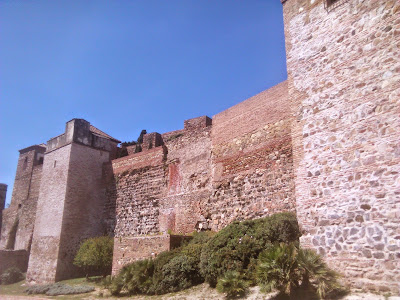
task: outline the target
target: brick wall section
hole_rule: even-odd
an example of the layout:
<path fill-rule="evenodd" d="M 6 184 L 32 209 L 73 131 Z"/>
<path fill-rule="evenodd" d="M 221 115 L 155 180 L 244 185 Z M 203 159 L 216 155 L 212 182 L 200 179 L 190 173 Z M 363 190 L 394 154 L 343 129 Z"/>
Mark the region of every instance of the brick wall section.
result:
<path fill-rule="evenodd" d="M 27 270 L 29 254 L 27 250 L 0 250 L 0 274 L 1 274 L 6 270 L 11 267 L 15 267 L 24 272 Z"/>
<path fill-rule="evenodd" d="M 117 271 L 124 263 L 147 257 L 152 253 L 157 254 L 162 251 L 168 250 L 169 236 L 165 234 L 170 230 L 177 233 L 188 233 L 194 231 L 197 223 L 201 219 L 203 203 L 209 199 L 210 193 L 211 142 L 209 124 L 211 120 L 205 117 L 184 121 L 188 129 L 162 135 L 164 146 L 157 147 L 124 157 L 113 161 L 113 168 L 115 176 L 116 210 L 116 220 L 113 273 Z M 167 241 L 159 247 L 159 239 Z M 151 237 L 162 233 L 162 237 Z M 113 188 L 109 188 L 111 198 Z"/>
<path fill-rule="evenodd" d="M 400 3 L 396 1 L 339 1 L 335 9 L 325 10 L 323 1 L 311 1 L 289 0 L 284 5 L 284 11 L 289 90 L 295 121 L 293 125 L 293 139 L 295 163 L 297 212 L 304 233 L 301 239 L 302 246 L 316 249 L 328 260 L 329 264 L 344 274 L 353 287 L 399 293 L 400 271 L 400 223 L 400 134 L 398 129 L 400 124 Z"/>
<path fill-rule="evenodd" d="M 112 166 L 115 178 L 114 186 L 108 187 L 108 196 L 116 200 L 116 218 L 113 261 L 113 275 L 125 264 L 132 261 L 143 258 L 153 253 L 158 253 L 169 249 L 166 245 L 168 238 L 164 237 L 145 239 L 150 235 L 158 235 L 160 231 L 159 228 L 159 212 L 160 200 L 166 192 L 165 171 L 164 163 L 165 161 L 166 150 L 163 146 L 127 156 L 113 161 Z"/>
<path fill-rule="evenodd" d="M 276 86 L 253 97 L 213 117 L 212 136 L 213 181 L 212 194 L 208 205 L 210 209 L 207 224 L 211 229 L 218 230 L 235 220 L 251 219 L 265 216 L 278 212 L 295 210 L 292 152 L 291 145 L 291 121 L 286 81 Z"/>
<path fill-rule="evenodd" d="M 158 239 L 151 237 L 147 241 L 145 236 L 160 233 L 165 234 L 170 231 L 180 234 L 190 233 L 195 230 L 220 229 L 237 219 L 246 219 L 265 216 L 280 211 L 294 211 L 294 188 L 291 143 L 291 123 L 286 81 L 216 116 L 212 120 L 206 116 L 184 121 L 184 129 L 168 133 L 162 135 L 164 146 L 134 154 L 112 161 L 116 180 L 116 204 L 117 218 L 113 273 L 117 272 L 124 263 L 149 256 L 152 243 Z M 154 249 L 160 248 L 154 243 Z"/>
<path fill-rule="evenodd" d="M 147 236 L 139 237 L 120 237 L 114 239 L 114 248 L 113 259 L 112 274 L 116 275 L 123 266 L 132 262 L 136 260 L 145 259 L 154 257 L 161 252 L 170 250 L 170 236 L 166 234 L 164 235 Z"/>
<path fill-rule="evenodd" d="M 167 195 L 161 202 L 160 214 L 163 221 L 161 225 L 160 231 L 165 232 L 169 229 L 180 234 L 192 233 L 208 214 L 208 201 L 210 196 L 211 186 L 211 119 L 205 116 L 184 121 L 185 130 L 173 135 L 166 134 L 164 139 L 168 152 L 167 162 L 168 167 L 167 182 L 168 188 Z"/>

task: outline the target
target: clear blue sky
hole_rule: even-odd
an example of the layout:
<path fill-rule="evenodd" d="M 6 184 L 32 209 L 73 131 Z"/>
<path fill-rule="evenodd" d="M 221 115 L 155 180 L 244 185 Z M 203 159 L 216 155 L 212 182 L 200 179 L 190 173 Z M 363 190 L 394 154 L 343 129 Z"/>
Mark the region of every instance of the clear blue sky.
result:
<path fill-rule="evenodd" d="M 0 182 L 8 184 L 7 203 L 11 200 L 12 186 L 15 175 L 19 149 L 44 142 L 64 132 L 65 122 L 73 118 L 84 118 L 100 129 L 122 141 L 136 140 L 141 129 L 162 133 L 183 128 L 183 120 L 203 115 L 212 116 L 286 79 L 286 70 L 282 8 L 281 0 L 140 0 L 95 0 L 36 1 L 0 0 Z"/>

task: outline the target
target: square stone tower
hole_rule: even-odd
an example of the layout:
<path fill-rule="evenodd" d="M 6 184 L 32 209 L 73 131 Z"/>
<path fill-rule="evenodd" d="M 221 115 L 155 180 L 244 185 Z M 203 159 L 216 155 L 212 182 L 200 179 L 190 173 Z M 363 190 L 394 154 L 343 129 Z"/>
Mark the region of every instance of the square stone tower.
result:
<path fill-rule="evenodd" d="M 399 292 L 400 272 L 400 178 L 400 21 L 400 1 L 326 0 L 288 0 L 283 2 L 286 42 L 289 94 L 295 119 L 292 129 L 296 193 L 297 214 L 303 230 L 301 244 L 306 247 L 314 248 L 335 268 L 345 275 L 354 287 Z"/>
<path fill-rule="evenodd" d="M 78 273 L 72 262 L 80 243 L 84 239 L 104 234 L 105 230 L 102 221 L 104 205 L 106 198 L 103 166 L 115 157 L 119 141 L 99 130 L 83 119 L 73 119 L 67 123 L 65 133 L 48 141 L 47 148 L 44 158 L 42 181 L 40 189 L 31 254 L 27 274 L 27 281 L 31 283 L 43 283 L 57 281 L 68 278 Z"/>

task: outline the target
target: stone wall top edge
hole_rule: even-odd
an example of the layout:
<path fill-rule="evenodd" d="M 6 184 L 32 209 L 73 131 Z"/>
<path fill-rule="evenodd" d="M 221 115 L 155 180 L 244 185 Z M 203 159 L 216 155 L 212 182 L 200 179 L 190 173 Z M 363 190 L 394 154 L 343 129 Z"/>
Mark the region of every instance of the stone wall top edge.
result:
<path fill-rule="evenodd" d="M 46 150 L 44 154 L 48 154 L 52 152 L 62 148 L 66 146 L 71 144 L 75 144 L 87 147 L 93 149 L 102 151 L 107 152 L 112 152 L 112 150 L 108 150 L 104 148 L 97 147 L 89 145 L 76 141 L 70 141 L 68 142 L 60 143 L 60 145 L 58 145 L 50 150 Z M 97 138 L 112 142 L 114 142 L 102 137 L 97 135 L 95 135 L 96 137 Z M 49 142 L 51 141 L 50 139 Z"/>
<path fill-rule="evenodd" d="M 256 102 L 260 97 L 265 98 L 269 98 L 273 99 L 273 94 L 276 93 L 276 94 L 283 93 L 287 94 L 288 92 L 288 80 L 285 80 L 253 96 L 242 101 L 235 105 L 230 107 L 227 109 L 217 114 L 212 117 L 213 121 L 218 118 L 229 114 L 230 113 L 243 106 L 244 107 L 248 105 L 249 103 Z"/>
<path fill-rule="evenodd" d="M 7 189 L 8 185 L 3 183 L 0 183 L 0 189 Z"/>
<path fill-rule="evenodd" d="M 131 154 L 130 155 L 119 158 L 112 160 L 112 163 L 113 165 L 120 162 L 127 161 L 131 159 L 136 157 L 136 158 L 148 156 L 148 155 L 153 153 L 160 152 L 164 153 L 165 149 L 164 145 L 157 147 L 140 152 Z"/>
<path fill-rule="evenodd" d="M 35 150 L 36 151 L 41 152 L 45 152 L 46 148 L 45 146 L 39 145 L 34 145 L 27 147 L 20 150 L 19 151 L 20 155 L 21 154 L 31 151 Z"/>

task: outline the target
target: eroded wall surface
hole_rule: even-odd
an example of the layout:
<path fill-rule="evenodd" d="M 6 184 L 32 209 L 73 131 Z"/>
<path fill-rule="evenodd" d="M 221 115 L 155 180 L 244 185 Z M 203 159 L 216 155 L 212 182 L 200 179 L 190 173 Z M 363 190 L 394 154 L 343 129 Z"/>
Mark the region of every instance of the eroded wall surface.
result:
<path fill-rule="evenodd" d="M 62 220 L 62 230 L 60 238 L 59 253 L 59 261 L 57 267 L 56 281 L 74 277 L 82 271 L 73 265 L 73 260 L 77 252 L 82 241 L 89 238 L 104 235 L 106 231 L 103 222 L 103 211 L 105 203 L 105 187 L 103 175 L 103 164 L 109 162 L 110 156 L 109 152 L 74 143 L 71 146 L 71 150 L 69 162 L 69 168 L 63 215 Z"/>
<path fill-rule="evenodd" d="M 192 120 L 185 125 L 186 129 L 163 135 L 163 145 L 121 158 L 113 161 L 113 169 L 115 177 L 115 189 L 113 185 L 109 190 L 110 197 L 116 197 L 116 221 L 113 264 L 113 271 L 114 275 L 124 264 L 135 260 L 153 256 L 170 249 L 171 243 L 170 233 L 183 234 L 193 232 L 198 224 L 210 195 L 210 166 L 211 148 L 209 118 L 201 117 Z"/>
<path fill-rule="evenodd" d="M 211 226 L 213 230 L 219 230 L 235 220 L 251 219 L 264 216 L 283 211 L 294 211 L 295 207 L 291 139 L 291 120 L 287 89 L 287 82 L 283 82 L 214 116 L 212 128 L 212 164 L 213 174 L 212 193 L 209 206 L 212 222 Z"/>
<path fill-rule="evenodd" d="M 0 245 L 0 249 L 19 250 L 26 250 L 29 252 L 31 245 L 36 213 L 36 209 L 39 193 L 43 163 L 43 157 L 46 147 L 36 145 L 20 150 L 20 155 L 19 157 L 10 207 L 3 211 Z"/>
<path fill-rule="evenodd" d="M 64 210 L 64 202 L 67 189 L 68 167 L 70 162 L 71 144 L 65 146 L 46 154 L 43 166 L 42 181 L 46 183 L 41 185 L 34 231 L 33 240 L 26 279 L 29 283 L 39 284 L 51 282 L 55 280 L 60 247 L 60 240 Z"/>
<path fill-rule="evenodd" d="M 187 234 L 197 230 L 219 230 L 235 220 L 249 219 L 266 216 L 280 211 L 295 211 L 294 189 L 291 145 L 290 112 L 288 104 L 287 83 L 283 82 L 269 90 L 261 93 L 215 116 L 212 120 L 205 116 L 184 121 L 184 129 L 166 133 L 161 136 L 164 145 L 112 161 L 116 184 L 109 189 L 110 198 L 116 201 L 116 221 L 113 270 L 114 275 L 125 264 L 135 260 L 154 256 L 171 247 L 170 234 Z"/>
<path fill-rule="evenodd" d="M 289 92 L 289 96 L 296 120 L 293 125 L 293 145 L 295 161 L 297 215 L 304 231 L 301 240 L 303 246 L 314 248 L 327 259 L 330 264 L 345 275 L 348 281 L 355 287 L 399 292 L 400 272 L 400 230 L 400 143 L 400 5 L 399 1 L 335 1 L 334 5 L 325 10 L 323 1 L 288 0 L 284 4 L 284 10 Z"/>

